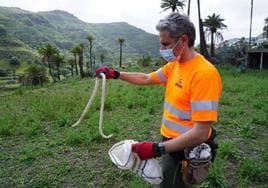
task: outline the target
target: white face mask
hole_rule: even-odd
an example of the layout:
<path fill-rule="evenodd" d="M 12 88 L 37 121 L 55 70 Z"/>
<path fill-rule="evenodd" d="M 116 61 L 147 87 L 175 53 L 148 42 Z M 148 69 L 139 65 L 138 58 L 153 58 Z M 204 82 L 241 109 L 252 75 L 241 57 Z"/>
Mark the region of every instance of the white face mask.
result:
<path fill-rule="evenodd" d="M 173 51 L 175 47 L 176 47 L 179 42 L 178 40 L 177 42 L 173 48 L 161 50 L 160 48 L 160 54 L 164 60 L 168 62 L 177 60 L 179 61 L 183 50 L 184 48 L 184 46 L 183 46 L 181 51 L 180 52 L 178 56 L 175 55 Z"/>

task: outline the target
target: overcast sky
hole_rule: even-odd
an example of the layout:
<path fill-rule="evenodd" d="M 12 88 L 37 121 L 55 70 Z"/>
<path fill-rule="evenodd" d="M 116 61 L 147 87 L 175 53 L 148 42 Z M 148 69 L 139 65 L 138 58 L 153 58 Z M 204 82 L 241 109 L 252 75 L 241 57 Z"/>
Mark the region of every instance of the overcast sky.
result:
<path fill-rule="evenodd" d="M 41 11 L 53 10 L 58 9 L 67 11 L 73 14 L 82 20 L 91 23 L 105 23 L 123 21 L 142 29 L 148 32 L 156 34 L 155 26 L 159 20 L 170 12 L 170 11 L 163 12 L 160 7 L 161 0 L 0 0 L 0 6 L 6 6 L 19 7 L 23 9 L 36 12 Z M 222 31 L 224 39 L 228 39 L 238 37 L 249 37 L 250 0 L 200 0 L 201 4 L 201 16 L 204 18 L 214 13 L 219 14 L 225 19 L 224 23 L 229 27 L 227 29 Z M 253 25 L 252 36 L 259 35 L 262 31 L 265 17 L 268 17 L 268 0 L 254 0 Z M 191 11 L 190 18 L 198 29 L 197 11 L 196 0 L 192 0 Z M 187 5 L 184 9 L 185 14 L 187 11 Z"/>

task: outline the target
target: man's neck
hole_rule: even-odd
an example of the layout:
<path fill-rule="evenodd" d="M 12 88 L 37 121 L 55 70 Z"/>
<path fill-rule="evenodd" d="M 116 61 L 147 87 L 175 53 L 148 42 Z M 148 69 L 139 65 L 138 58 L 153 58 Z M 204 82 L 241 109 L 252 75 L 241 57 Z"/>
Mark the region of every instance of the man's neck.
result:
<path fill-rule="evenodd" d="M 180 60 L 181 63 L 184 63 L 192 59 L 198 55 L 198 54 L 194 49 L 193 47 L 191 48 L 186 49 L 183 55 Z"/>

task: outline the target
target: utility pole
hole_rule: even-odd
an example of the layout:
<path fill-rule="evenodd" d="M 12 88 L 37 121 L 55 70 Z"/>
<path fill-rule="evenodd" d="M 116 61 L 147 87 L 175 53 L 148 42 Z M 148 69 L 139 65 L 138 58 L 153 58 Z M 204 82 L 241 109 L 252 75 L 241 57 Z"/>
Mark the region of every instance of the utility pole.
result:
<path fill-rule="evenodd" d="M 190 18 L 190 8 L 191 0 L 188 0 L 188 7 L 187 14 Z"/>
<path fill-rule="evenodd" d="M 251 44 L 252 36 L 251 37 L 252 33 L 252 23 L 253 9 L 253 0 L 251 0 L 251 8 L 250 21 L 250 25 L 249 38 L 249 48 L 251 48 Z"/>

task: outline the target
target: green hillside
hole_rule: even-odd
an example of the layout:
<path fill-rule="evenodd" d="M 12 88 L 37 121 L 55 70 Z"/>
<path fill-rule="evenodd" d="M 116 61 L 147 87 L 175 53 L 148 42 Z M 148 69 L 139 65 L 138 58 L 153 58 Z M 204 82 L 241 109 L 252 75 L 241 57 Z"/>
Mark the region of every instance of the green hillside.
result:
<path fill-rule="evenodd" d="M 120 37 L 125 39 L 123 50 L 125 57 L 141 56 L 145 54 L 149 54 L 153 56 L 158 56 L 159 42 L 157 36 L 149 33 L 123 22 L 104 24 L 92 24 L 84 22 L 68 12 L 58 10 L 34 13 L 17 8 L 0 7 L 0 50 L 1 54 L 0 59 L 9 59 L 12 54 L 24 60 L 31 59 L 36 57 L 36 48 L 45 43 L 51 43 L 58 47 L 66 54 L 72 55 L 68 53 L 71 48 L 82 42 L 88 44 L 85 38 L 89 35 L 93 35 L 96 39 L 93 44 L 94 46 L 93 50 L 96 56 L 101 53 L 104 53 L 107 58 L 108 56 L 111 60 L 118 57 L 119 44 L 116 40 Z"/>

